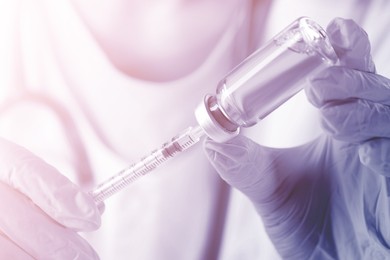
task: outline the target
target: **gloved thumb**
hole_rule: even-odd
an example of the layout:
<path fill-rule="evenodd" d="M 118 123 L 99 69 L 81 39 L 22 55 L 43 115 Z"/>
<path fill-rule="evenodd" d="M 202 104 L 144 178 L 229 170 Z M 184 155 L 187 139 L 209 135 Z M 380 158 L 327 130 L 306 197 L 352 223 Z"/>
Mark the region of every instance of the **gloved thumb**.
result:
<path fill-rule="evenodd" d="M 204 147 L 207 155 L 210 162 L 222 178 L 230 185 L 236 188 L 245 194 L 253 202 L 258 206 L 272 199 L 272 197 L 285 197 L 280 193 L 288 192 L 290 186 L 294 185 L 294 181 L 286 181 L 291 163 L 291 160 L 286 160 L 286 156 L 288 149 L 279 149 L 261 146 L 244 136 L 240 135 L 229 141 L 224 143 L 219 143 L 209 139 L 205 139 Z M 281 185 L 285 185 L 283 189 L 279 189 Z M 299 162 L 296 166 L 300 167 Z"/>
<path fill-rule="evenodd" d="M 210 162 L 224 180 L 232 186 L 242 191 L 246 194 L 251 194 L 252 183 L 258 182 L 259 175 L 256 174 L 258 170 L 256 166 L 257 162 L 258 152 L 254 144 L 248 139 L 239 136 L 225 143 L 219 143 L 207 138 L 205 141 L 204 147 Z"/>
<path fill-rule="evenodd" d="M 243 136 L 240 135 L 224 143 L 219 143 L 209 139 L 205 140 L 204 146 L 208 159 L 221 177 L 230 185 L 236 188 L 245 194 L 254 204 L 259 213 L 264 217 L 272 215 L 286 200 L 295 199 L 298 201 L 304 201 L 313 188 L 313 183 L 319 182 L 318 165 L 322 163 L 322 155 L 323 151 L 329 144 L 329 139 L 325 137 L 317 139 L 301 146 L 281 149 L 262 146 Z M 298 185 L 301 189 L 297 189 Z"/>
<path fill-rule="evenodd" d="M 59 223 L 74 230 L 84 230 L 82 231 L 94 230 L 100 226 L 100 213 L 91 196 L 84 192 L 54 168 L 24 148 L 0 138 L 0 181 L 4 183 L 23 194 L 48 215 Z"/>

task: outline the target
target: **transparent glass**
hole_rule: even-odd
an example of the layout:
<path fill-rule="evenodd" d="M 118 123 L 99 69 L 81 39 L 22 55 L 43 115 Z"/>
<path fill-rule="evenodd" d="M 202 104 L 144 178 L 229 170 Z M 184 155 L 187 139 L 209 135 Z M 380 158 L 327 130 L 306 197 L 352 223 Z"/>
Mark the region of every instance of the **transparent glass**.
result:
<path fill-rule="evenodd" d="M 300 18 L 293 23 L 262 48 L 251 55 L 240 64 L 219 83 L 216 96 L 206 95 L 204 100 L 197 109 L 195 115 L 200 126 L 190 127 L 141 159 L 100 184 L 90 192 L 97 204 L 101 206 L 103 201 L 139 178 L 151 172 L 169 159 L 195 145 L 205 134 L 217 141 L 225 141 L 238 134 L 239 127 L 248 127 L 254 125 L 303 88 L 305 78 L 325 66 L 336 64 L 338 59 L 323 29 L 311 20 L 307 18 Z"/>
<path fill-rule="evenodd" d="M 109 197 L 118 192 L 139 178 L 149 173 L 159 166 L 167 160 L 188 149 L 197 143 L 204 134 L 203 130 L 198 126 L 194 127 L 190 127 L 167 142 L 163 144 L 160 148 L 154 150 L 149 154 L 142 158 L 137 162 L 132 164 L 115 175 L 100 184 L 93 190 L 90 193 L 94 199 L 95 203 L 100 207 L 102 206 L 102 202 Z"/>
<path fill-rule="evenodd" d="M 227 121 L 220 117 L 215 118 L 221 125 L 231 129 L 233 124 L 237 127 L 249 127 L 257 123 L 302 89 L 306 78 L 326 66 L 337 64 L 338 59 L 324 30 L 317 24 L 309 18 L 303 17 L 298 19 L 275 37 L 263 47 L 256 51 L 230 72 L 219 84 L 217 90 L 216 101 L 218 108 Z"/>

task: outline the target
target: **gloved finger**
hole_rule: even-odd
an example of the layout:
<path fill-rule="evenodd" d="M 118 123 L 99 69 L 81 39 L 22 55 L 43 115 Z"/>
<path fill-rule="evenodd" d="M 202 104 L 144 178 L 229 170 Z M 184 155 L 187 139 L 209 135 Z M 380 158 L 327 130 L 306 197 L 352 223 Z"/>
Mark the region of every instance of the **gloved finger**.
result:
<path fill-rule="evenodd" d="M 6 184 L 22 193 L 29 198 L 52 218 L 66 227 L 76 230 L 93 230 L 100 226 L 100 213 L 91 196 L 81 190 L 64 176 L 60 174 L 57 170 L 23 148 L 18 146 L 3 139 L 0 139 L 0 180 Z"/>
<path fill-rule="evenodd" d="M 326 30 L 328 35 L 329 35 L 330 41 L 336 53 L 339 58 L 341 65 L 354 69 L 369 72 L 375 72 L 375 66 L 372 60 L 370 42 L 367 33 L 357 24 L 352 20 L 348 19 L 336 18 L 331 21 Z"/>
<path fill-rule="evenodd" d="M 377 173 L 385 176 L 390 177 L 390 139 L 386 138 L 376 138 L 365 142 L 359 146 L 359 156 L 361 163 L 373 171 Z"/>
<path fill-rule="evenodd" d="M 0 231 L 0 259 L 24 260 L 34 260 L 31 255 L 28 254 L 18 246 L 10 240 L 3 234 Z"/>
<path fill-rule="evenodd" d="M 0 228 L 1 232 L 33 258 L 38 259 L 99 259 L 94 251 L 84 239 L 80 237 L 77 233 L 55 222 L 46 214 L 26 197 L 22 194 L 0 181 L 0 196 L 2 199 L 2 203 L 0 203 L 0 210 L 1 214 L 0 221 Z"/>
<path fill-rule="evenodd" d="M 356 99 L 336 105 L 329 103 L 329 105 L 321 107 L 321 112 L 322 116 L 321 120 L 323 128 L 335 138 L 341 140 L 351 142 L 359 142 L 367 140 L 373 137 L 390 137 L 390 107 L 360 99 Z"/>
<path fill-rule="evenodd" d="M 365 99 L 372 102 L 376 102 L 381 104 L 390 106 L 390 79 L 384 77 L 376 74 L 359 71 L 343 67 L 330 67 L 318 73 L 314 78 L 310 79 L 308 86 L 306 89 L 306 95 L 309 101 L 315 106 L 319 108 L 330 102 L 336 103 L 352 99 Z"/>

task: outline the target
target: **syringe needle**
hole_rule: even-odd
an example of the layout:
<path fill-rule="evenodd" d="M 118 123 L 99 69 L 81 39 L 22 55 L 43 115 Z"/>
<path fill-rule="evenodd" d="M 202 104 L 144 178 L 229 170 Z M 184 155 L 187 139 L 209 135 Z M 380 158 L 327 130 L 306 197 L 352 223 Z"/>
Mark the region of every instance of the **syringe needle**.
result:
<path fill-rule="evenodd" d="M 183 132 L 175 137 L 170 141 L 166 143 L 160 148 L 153 151 L 147 156 L 144 157 L 139 161 L 124 169 L 99 185 L 93 190 L 90 193 L 98 205 L 107 198 L 119 191 L 142 176 L 152 171 L 168 159 L 173 157 L 178 153 L 186 150 L 198 142 L 204 133 L 201 127 L 197 126 L 188 128 Z"/>

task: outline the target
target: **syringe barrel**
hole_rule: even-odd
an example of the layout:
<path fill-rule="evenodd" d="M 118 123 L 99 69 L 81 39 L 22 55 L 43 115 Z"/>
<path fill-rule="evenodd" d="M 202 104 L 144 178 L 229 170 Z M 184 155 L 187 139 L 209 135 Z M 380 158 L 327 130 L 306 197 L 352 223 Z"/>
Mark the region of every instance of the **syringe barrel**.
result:
<path fill-rule="evenodd" d="M 198 142 L 205 132 L 198 126 L 196 127 L 190 127 L 178 135 L 174 137 L 169 141 L 163 144 L 161 148 L 155 150 L 137 162 L 124 169 L 99 185 L 93 190 L 90 193 L 98 205 L 106 199 L 119 191 L 142 176 L 152 171 L 165 161 L 179 153 L 189 148 Z"/>
<path fill-rule="evenodd" d="M 153 151 L 149 156 L 143 158 L 139 161 L 124 169 L 118 173 L 96 187 L 91 193 L 96 203 L 98 204 L 119 191 L 142 176 L 148 173 L 154 169 L 170 157 L 164 153 L 164 148 L 157 150 Z"/>
<path fill-rule="evenodd" d="M 208 96 L 200 106 L 206 106 L 207 112 L 197 116 L 198 121 L 208 135 L 217 141 L 225 141 L 237 134 L 240 127 L 249 127 L 257 123 L 302 89 L 306 78 L 324 67 L 336 64 L 339 60 L 325 32 L 317 23 L 306 17 L 302 17 L 295 21 L 266 44 L 248 57 L 223 78 L 217 86 L 216 95 Z M 218 126 L 211 126 L 210 120 L 220 125 Z M 218 128 L 224 129 L 218 135 Z M 212 119 L 203 118 L 210 115 Z"/>

